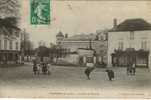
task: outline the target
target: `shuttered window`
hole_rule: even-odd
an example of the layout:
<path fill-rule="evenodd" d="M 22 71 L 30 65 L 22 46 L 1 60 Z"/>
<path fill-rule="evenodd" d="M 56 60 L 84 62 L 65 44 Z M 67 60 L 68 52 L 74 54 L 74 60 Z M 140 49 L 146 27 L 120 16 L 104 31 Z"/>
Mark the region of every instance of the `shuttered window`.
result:
<path fill-rule="evenodd" d="M 134 40 L 134 32 L 132 30 L 130 33 L 130 40 Z"/>

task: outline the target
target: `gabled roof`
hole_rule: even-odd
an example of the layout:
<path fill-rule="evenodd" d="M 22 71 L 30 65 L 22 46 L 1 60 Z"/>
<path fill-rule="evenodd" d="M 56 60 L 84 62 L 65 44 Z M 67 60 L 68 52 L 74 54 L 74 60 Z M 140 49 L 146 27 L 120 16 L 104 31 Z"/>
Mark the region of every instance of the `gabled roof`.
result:
<path fill-rule="evenodd" d="M 151 24 L 144 20 L 145 19 L 138 18 L 136 19 L 128 19 L 124 21 L 118 25 L 116 25 L 118 26 L 110 30 L 111 31 L 134 31 L 147 30 L 151 30 Z"/>

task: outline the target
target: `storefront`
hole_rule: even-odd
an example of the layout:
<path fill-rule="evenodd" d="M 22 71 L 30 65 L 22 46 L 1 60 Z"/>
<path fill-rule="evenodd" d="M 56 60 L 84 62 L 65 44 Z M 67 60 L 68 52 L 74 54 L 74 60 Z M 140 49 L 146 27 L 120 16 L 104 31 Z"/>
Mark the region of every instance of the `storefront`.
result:
<path fill-rule="evenodd" d="M 18 62 L 19 58 L 19 51 L 14 51 L 4 50 L 0 50 L 0 64 L 14 64 Z"/>
<path fill-rule="evenodd" d="M 124 51 L 119 50 L 115 50 L 114 53 L 111 54 L 112 58 L 112 65 L 115 67 L 120 67 L 125 66 L 125 67 L 132 63 L 135 63 L 137 67 L 148 67 L 148 64 L 149 60 L 148 62 L 149 55 L 149 51 L 142 50 L 138 50 L 136 51 L 135 49 L 129 48 Z"/>

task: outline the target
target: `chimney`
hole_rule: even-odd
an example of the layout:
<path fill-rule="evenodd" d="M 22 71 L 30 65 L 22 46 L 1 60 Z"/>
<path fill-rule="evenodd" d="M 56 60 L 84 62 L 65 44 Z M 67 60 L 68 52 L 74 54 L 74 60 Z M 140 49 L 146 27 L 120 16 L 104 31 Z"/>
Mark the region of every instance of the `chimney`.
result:
<path fill-rule="evenodd" d="M 117 19 L 115 17 L 113 20 L 113 28 L 116 28 L 117 26 Z"/>
<path fill-rule="evenodd" d="M 65 37 L 66 38 L 68 38 L 68 34 L 66 32 Z"/>

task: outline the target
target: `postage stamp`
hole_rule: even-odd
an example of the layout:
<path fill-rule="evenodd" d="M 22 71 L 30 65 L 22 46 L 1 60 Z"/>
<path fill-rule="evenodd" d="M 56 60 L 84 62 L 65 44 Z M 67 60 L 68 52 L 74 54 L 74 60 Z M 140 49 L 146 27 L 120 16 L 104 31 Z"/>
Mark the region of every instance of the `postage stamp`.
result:
<path fill-rule="evenodd" d="M 31 11 L 30 16 L 32 26 L 33 25 L 37 25 L 44 24 L 45 25 L 50 24 L 50 0 L 30 0 L 30 7 Z"/>

